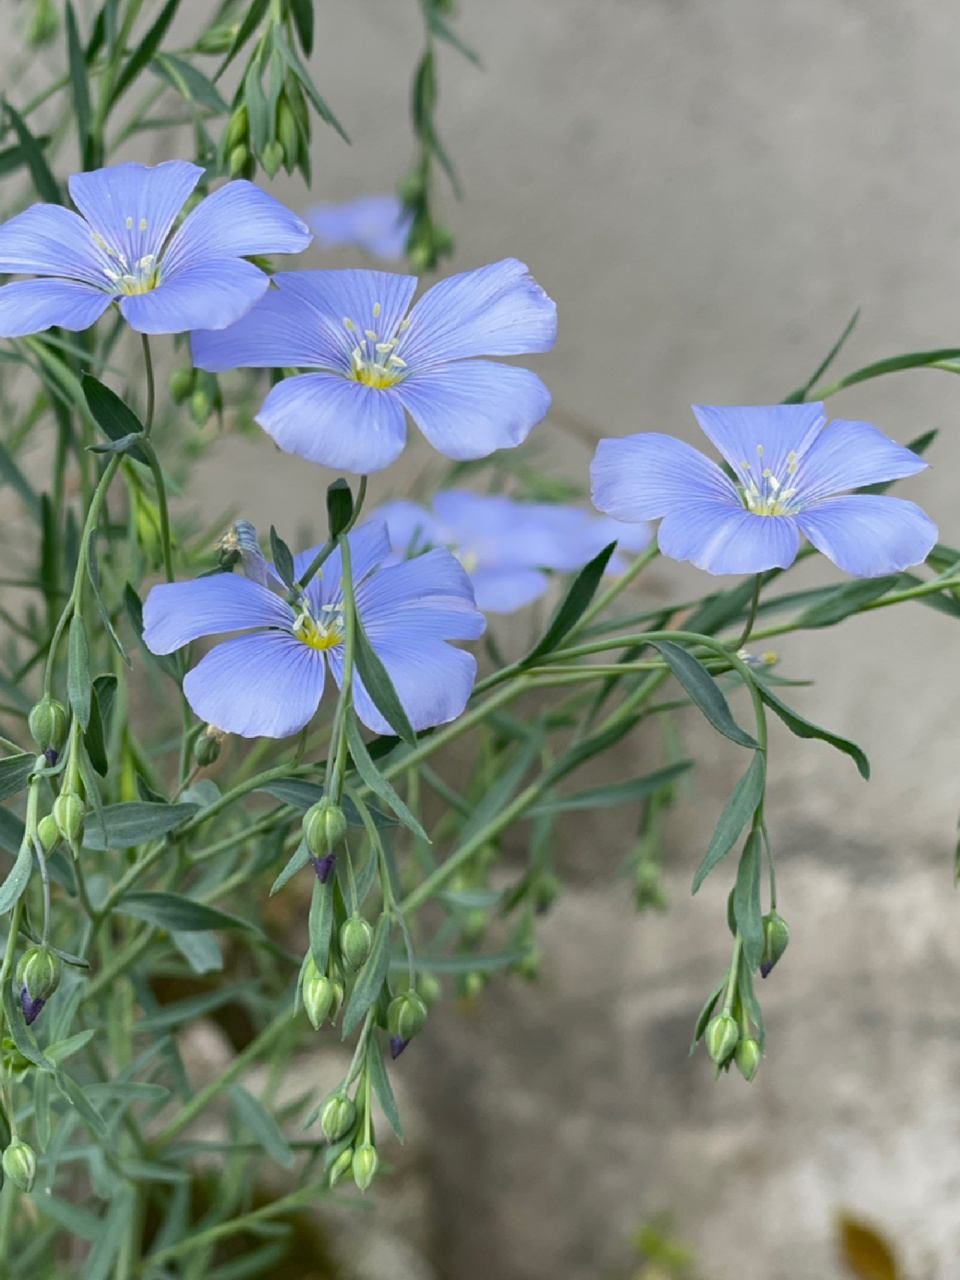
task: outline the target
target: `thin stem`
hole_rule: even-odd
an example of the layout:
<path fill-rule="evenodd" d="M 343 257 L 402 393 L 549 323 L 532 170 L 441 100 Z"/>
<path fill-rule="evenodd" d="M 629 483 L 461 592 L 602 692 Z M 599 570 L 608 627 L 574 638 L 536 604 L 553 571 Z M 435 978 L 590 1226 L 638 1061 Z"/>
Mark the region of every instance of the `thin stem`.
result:
<path fill-rule="evenodd" d="M 723 1008 L 724 1013 L 730 1014 L 736 993 L 737 983 L 737 976 L 742 945 L 742 939 L 739 930 L 736 935 L 731 962 L 727 977 Z"/>
<path fill-rule="evenodd" d="M 149 436 L 152 429 L 155 411 L 155 377 L 149 338 L 146 333 L 141 333 L 141 339 L 146 378 L 147 396 L 147 402 L 144 426 L 144 434 Z"/>
<path fill-rule="evenodd" d="M 599 596 L 580 618 L 571 630 L 570 636 L 577 635 L 584 629 L 616 599 L 643 571 L 658 556 L 658 548 L 655 538 L 629 567 L 611 586 L 608 590 Z"/>
<path fill-rule="evenodd" d="M 748 617 L 743 631 L 736 645 L 737 650 L 743 649 L 749 638 L 756 618 L 763 578 L 763 574 L 759 573 L 755 575 L 755 582 Z"/>
<path fill-rule="evenodd" d="M 301 591 L 306 587 L 332 553 L 336 545 L 336 541 L 328 540 L 320 550 L 297 583 Z M 345 539 L 347 534 L 354 528 L 363 506 L 367 488 L 367 476 L 361 476 L 358 485 L 357 494 L 350 521 L 339 537 Z"/>

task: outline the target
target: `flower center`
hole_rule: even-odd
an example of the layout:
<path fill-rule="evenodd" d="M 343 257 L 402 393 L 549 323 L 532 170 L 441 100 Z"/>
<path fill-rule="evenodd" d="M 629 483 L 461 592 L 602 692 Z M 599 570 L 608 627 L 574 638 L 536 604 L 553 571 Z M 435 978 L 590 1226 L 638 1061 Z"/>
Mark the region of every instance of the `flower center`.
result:
<path fill-rule="evenodd" d="M 322 620 L 315 619 L 303 604 L 293 624 L 292 631 L 295 637 L 314 650 L 323 651 L 336 647 L 344 641 L 343 605 L 329 604 L 322 606 L 321 612 L 326 615 Z"/>
<path fill-rule="evenodd" d="M 743 503 L 751 513 L 763 516 L 780 516 L 792 514 L 800 508 L 793 500 L 797 492 L 796 486 L 790 487 L 797 465 L 795 451 L 787 455 L 786 466 L 780 476 L 775 475 L 771 469 L 763 466 L 763 445 L 757 445 L 757 462 L 752 464 L 746 461 L 740 463 L 741 482 L 739 489 Z"/>
<path fill-rule="evenodd" d="M 406 375 L 407 363 L 395 352 L 400 343 L 400 334 L 404 333 L 410 323 L 408 319 L 401 321 L 395 333 L 379 335 L 375 327 L 361 329 L 348 317 L 343 317 L 343 324 L 356 344 L 350 354 L 351 368 L 349 377 L 368 386 L 379 389 L 391 387 L 401 381 Z M 382 304 L 376 303 L 373 308 L 374 323 L 380 318 Z"/>
<path fill-rule="evenodd" d="M 160 265 L 155 254 L 148 253 L 131 262 L 125 253 L 114 248 L 97 232 L 92 232 L 92 238 L 97 247 L 110 259 L 112 265 L 103 267 L 104 274 L 111 285 L 111 291 L 119 295 L 131 296 L 145 294 L 159 285 Z M 141 235 L 147 230 L 147 220 L 143 217 L 138 224 Z M 129 216 L 126 220 L 127 229 L 133 231 L 133 219 Z"/>

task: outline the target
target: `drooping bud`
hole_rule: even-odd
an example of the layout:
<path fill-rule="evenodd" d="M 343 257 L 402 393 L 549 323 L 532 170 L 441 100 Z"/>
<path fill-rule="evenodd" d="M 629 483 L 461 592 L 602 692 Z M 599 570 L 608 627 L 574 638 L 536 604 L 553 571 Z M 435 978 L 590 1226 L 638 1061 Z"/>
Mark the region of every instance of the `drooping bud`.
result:
<path fill-rule="evenodd" d="M 320 884 L 326 884 L 333 870 L 335 863 L 335 859 L 334 855 L 330 854 L 320 860 L 311 854 L 311 860 L 316 874 Z"/>
<path fill-rule="evenodd" d="M 79 794 L 72 790 L 64 790 L 56 798 L 53 805 L 52 814 L 62 838 L 67 841 L 75 853 L 82 838 L 84 813 L 84 803 Z"/>
<path fill-rule="evenodd" d="M 724 1012 L 713 1017 L 707 1026 L 704 1039 L 710 1059 L 719 1067 L 726 1064 L 734 1052 L 739 1038 L 739 1031 L 736 1020 L 731 1014 Z"/>
<path fill-rule="evenodd" d="M 209 723 L 196 740 L 194 748 L 194 757 L 198 767 L 207 767 L 215 763 L 220 756 L 222 744 L 225 733 Z"/>
<path fill-rule="evenodd" d="M 277 137 L 283 148 L 286 170 L 291 173 L 296 163 L 300 149 L 300 133 L 295 114 L 284 92 L 282 92 L 278 103 L 277 114 Z"/>
<path fill-rule="evenodd" d="M 390 1037 L 398 1039 L 406 1044 L 423 1029 L 427 1018 L 427 1007 L 420 995 L 415 990 L 408 990 L 394 998 L 390 1003 L 387 1014 L 387 1026 Z"/>
<path fill-rule="evenodd" d="M 332 980 L 333 992 L 333 1001 L 329 1015 L 331 1023 L 335 1023 L 343 1003 L 345 992 L 344 984 L 340 981 L 336 979 Z"/>
<path fill-rule="evenodd" d="M 264 146 L 260 154 L 261 165 L 270 178 L 274 178 L 284 162 L 285 155 L 283 146 L 278 140 L 273 139 Z"/>
<path fill-rule="evenodd" d="M 788 945 L 789 939 L 789 929 L 784 921 L 774 909 L 763 918 L 763 930 L 764 942 L 760 968 L 761 977 L 766 978 L 783 955 Z"/>
<path fill-rule="evenodd" d="M 31 1147 L 18 1138 L 5 1149 L 2 1158 L 3 1173 L 23 1192 L 30 1193 L 35 1181 L 37 1168 L 36 1156 Z"/>
<path fill-rule="evenodd" d="M 46 1001 L 42 999 L 31 1000 L 25 988 L 22 988 L 20 996 L 21 1009 L 23 1013 L 25 1022 L 27 1026 L 31 1026 L 36 1020 L 45 1005 Z"/>
<path fill-rule="evenodd" d="M 369 956 L 372 943 L 373 931 L 368 921 L 360 915 L 352 915 L 341 927 L 339 938 L 341 954 L 348 965 L 354 969 L 359 969 Z"/>
<path fill-rule="evenodd" d="M 352 1127 L 356 1118 L 356 1107 L 352 1100 L 344 1094 L 339 1093 L 328 1099 L 324 1104 L 320 1113 L 320 1126 L 325 1138 L 331 1143 L 339 1141 Z"/>
<path fill-rule="evenodd" d="M 438 1002 L 442 995 L 442 986 L 439 980 L 433 974 L 422 973 L 417 977 L 416 986 L 417 991 L 428 1008 Z"/>
<path fill-rule="evenodd" d="M 345 816 L 341 808 L 329 801 L 325 797 L 309 808 L 305 815 L 303 822 L 303 834 L 311 854 L 318 858 L 324 857 L 338 846 L 346 834 L 347 825 Z"/>
<path fill-rule="evenodd" d="M 301 996 L 307 1016 L 315 1030 L 319 1030 L 329 1014 L 335 999 L 334 985 L 329 978 L 319 973 L 313 960 L 312 955 L 308 955 L 304 969 L 301 991 Z"/>
<path fill-rule="evenodd" d="M 370 1144 L 363 1144 L 354 1151 L 352 1161 L 352 1168 L 354 1180 L 359 1190 L 363 1192 L 370 1186 L 376 1174 L 379 1164 L 379 1158 L 375 1147 Z"/>
<path fill-rule="evenodd" d="M 21 991 L 26 993 L 31 1002 L 46 1002 L 54 993 L 59 985 L 61 974 L 61 962 L 59 956 L 49 947 L 41 944 L 28 949 L 20 959 L 16 972 L 16 979 Z"/>
<path fill-rule="evenodd" d="M 57 823 L 51 812 L 41 818 L 37 827 L 37 835 L 44 853 L 49 854 L 60 841 L 61 837 Z"/>
<path fill-rule="evenodd" d="M 59 30 L 60 21 L 58 13 L 51 0 L 35 0 L 34 10 L 25 35 L 26 42 L 31 47 L 38 47 L 48 43 L 55 38 Z"/>
<path fill-rule="evenodd" d="M 559 879 L 551 874 L 545 874 L 536 881 L 533 896 L 535 910 L 539 914 L 546 914 L 562 890 L 562 885 Z"/>
<path fill-rule="evenodd" d="M 241 104 L 234 112 L 230 118 L 224 137 L 224 151 L 228 155 L 240 144 L 245 143 L 248 135 L 248 111 L 245 104 Z"/>
<path fill-rule="evenodd" d="M 60 702 L 50 697 L 44 697 L 31 709 L 28 719 L 29 730 L 40 752 L 45 753 L 49 750 L 59 752 L 65 740 L 68 722 L 66 710 Z"/>
<path fill-rule="evenodd" d="M 210 415 L 212 408 L 210 397 L 204 387 L 198 386 L 190 396 L 190 409 L 191 415 L 196 423 L 201 426 L 206 423 Z"/>
<path fill-rule="evenodd" d="M 402 1039 L 398 1036 L 392 1036 L 389 1040 L 389 1046 L 392 1061 L 396 1061 L 408 1045 L 410 1041 Z"/>
<path fill-rule="evenodd" d="M 757 1040 L 747 1035 L 738 1041 L 735 1052 L 735 1059 L 736 1065 L 742 1076 L 748 1083 L 752 1081 L 756 1074 L 760 1064 L 761 1054 Z"/>
<path fill-rule="evenodd" d="M 171 397 L 176 404 L 181 404 L 189 397 L 193 390 L 195 379 L 194 370 L 188 366 L 182 366 L 174 370 L 169 379 L 169 388 Z"/>
<path fill-rule="evenodd" d="M 348 1148 L 339 1155 L 332 1165 L 329 1172 L 330 1186 L 333 1187 L 348 1173 L 352 1171 L 353 1155 L 352 1150 Z"/>

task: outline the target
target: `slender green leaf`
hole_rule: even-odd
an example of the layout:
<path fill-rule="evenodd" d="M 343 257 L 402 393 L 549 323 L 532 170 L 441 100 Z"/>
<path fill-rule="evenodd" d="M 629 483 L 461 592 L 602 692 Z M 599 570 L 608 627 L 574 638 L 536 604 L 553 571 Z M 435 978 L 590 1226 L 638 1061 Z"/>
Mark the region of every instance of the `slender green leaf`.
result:
<path fill-rule="evenodd" d="M 34 187 L 41 200 L 53 204 L 63 204 L 61 190 L 45 157 L 37 138 L 32 134 L 22 117 L 9 103 L 5 103 L 7 115 L 16 132 L 25 161 L 30 171 Z"/>
<path fill-rule="evenodd" d="M 693 765 L 691 760 L 683 760 L 649 775 L 567 796 L 558 796 L 541 803 L 527 811 L 526 817 L 534 817 L 549 813 L 610 807 L 635 801 L 651 794 L 668 785 Z"/>
<path fill-rule="evenodd" d="M 765 781 L 765 763 L 763 753 L 757 749 L 748 768 L 729 798 L 722 812 L 707 851 L 693 879 L 692 893 L 696 893 L 706 877 L 730 850 L 744 828 L 752 818 L 763 798 Z"/>
<path fill-rule="evenodd" d="M 29 1061 L 43 1070 L 54 1072 L 58 1070 L 52 1062 L 48 1060 L 40 1049 L 32 1030 L 27 1026 L 18 993 L 15 993 L 13 985 L 9 980 L 3 984 L 2 1003 L 8 1029 L 19 1052 Z"/>
<path fill-rule="evenodd" d="M 616 542 L 611 542 L 580 571 L 557 608 L 543 636 L 521 662 L 521 666 L 533 665 L 542 657 L 557 649 L 565 637 L 575 625 L 591 603 L 616 546 Z"/>
<path fill-rule="evenodd" d="M 533 732 L 516 757 L 499 775 L 489 788 L 462 827 L 458 839 L 458 846 L 465 845 L 487 826 L 513 799 L 531 768 L 540 755 L 543 745 L 542 734 Z"/>
<path fill-rule="evenodd" d="M 68 54 L 68 62 L 77 132 L 81 157 L 85 156 L 89 137 L 91 113 L 85 54 L 80 41 L 75 12 L 71 0 L 67 0 L 65 8 L 65 20 Z"/>
<path fill-rule="evenodd" d="M 492 973 L 519 964 L 529 957 L 528 949 L 513 948 L 499 953 L 466 953 L 446 956 L 426 955 L 418 952 L 416 959 L 416 967 L 419 972 L 454 975 L 476 972 L 481 973 Z M 400 973 L 406 972 L 407 962 L 405 957 L 398 957 L 396 961 L 391 963 L 390 970 Z"/>
<path fill-rule="evenodd" d="M 24 837 L 13 866 L 6 879 L 0 887 L 0 916 L 11 910 L 26 889 L 33 869 L 33 854 L 29 842 Z"/>
<path fill-rule="evenodd" d="M 58 1198 L 50 1193 L 37 1196 L 36 1206 L 40 1213 L 51 1218 L 67 1231 L 82 1240 L 92 1242 L 96 1240 L 102 1226 L 100 1219 L 86 1210 Z M 49 1076 L 37 1076 L 49 1080 Z"/>
<path fill-rule="evenodd" d="M 82 1271 L 82 1280 L 107 1280 L 112 1273 L 121 1246 L 129 1237 L 137 1204 L 137 1193 L 132 1185 L 121 1185 L 111 1201 Z"/>
<path fill-rule="evenodd" d="M 544 774 L 544 790 L 553 785 L 588 760 L 605 751 L 624 738 L 640 721 L 643 713 L 637 713 L 616 722 L 585 739 L 570 746 L 564 753 Z"/>
<path fill-rule="evenodd" d="M 310 951 L 319 974 L 326 974 L 333 924 L 333 897 L 334 882 L 331 878 L 323 885 L 316 878 L 313 887 L 308 920 Z"/>
<path fill-rule="evenodd" d="M 51 1077 L 49 1073 L 38 1071 L 33 1073 L 35 1125 L 38 1144 L 41 1152 L 46 1152 L 49 1146 L 52 1129 L 52 1119 L 50 1103 Z"/>
<path fill-rule="evenodd" d="M 90 1029 L 72 1036 L 64 1040 L 53 1043 L 46 1049 L 46 1055 L 53 1063 L 58 1064 L 66 1060 L 74 1054 L 84 1048 L 96 1034 L 94 1030 Z"/>
<path fill-rule="evenodd" d="M 392 729 L 409 745 L 416 745 L 416 736 L 387 671 L 370 642 L 363 627 L 360 616 L 355 614 L 356 640 L 355 660 L 357 672 L 369 696 Z"/>
<path fill-rule="evenodd" d="M 0 847 L 14 855 L 18 854 L 24 841 L 25 833 L 25 826 L 22 820 L 8 809 L 0 807 Z"/>
<path fill-rule="evenodd" d="M 159 15 L 123 67 L 114 85 L 110 100 L 112 106 L 136 79 L 140 72 L 151 60 L 157 51 L 179 7 L 180 0 L 168 0 Z"/>
<path fill-rule="evenodd" d="M 108 439 L 114 442 L 122 442 L 133 436 L 143 436 L 143 426 L 137 416 L 116 393 L 90 374 L 84 374 L 81 383 L 83 395 L 92 417 Z M 129 448 L 129 456 L 148 466 L 147 457 L 139 447 Z"/>
<path fill-rule="evenodd" d="M 184 957 L 194 972 L 200 974 L 223 971 L 224 961 L 218 941 L 213 933 L 205 932 L 184 932 L 175 930 L 170 933 L 171 941 Z"/>
<path fill-rule="evenodd" d="M 241 1085 L 232 1085 L 228 1092 L 238 1119 L 249 1131 L 268 1156 L 284 1168 L 291 1169 L 295 1162 L 294 1154 L 273 1117 L 256 1097 Z"/>
<path fill-rule="evenodd" d="M 275 528 L 272 524 L 270 530 L 270 542 L 274 565 L 277 573 L 284 585 L 290 589 L 294 586 L 296 579 L 294 567 L 294 558 L 287 545 L 278 534 Z"/>
<path fill-rule="evenodd" d="M 69 703 L 83 730 L 87 730 L 90 721 L 92 698 L 92 685 L 89 660 L 89 648 L 84 620 L 81 614 L 75 613 L 71 620 L 69 630 L 67 687 Z"/>
<path fill-rule="evenodd" d="M 870 773 L 869 761 L 861 748 L 851 741 L 817 726 L 804 718 L 784 703 L 762 682 L 758 682 L 757 687 L 763 701 L 783 722 L 795 736 L 805 739 L 818 739 L 829 744 L 853 759 L 863 779 L 869 779 Z"/>
<path fill-rule="evenodd" d="M 718 984 L 703 1006 L 698 1017 L 695 1027 L 694 1037 L 690 1047 L 690 1055 L 694 1053 L 698 1043 L 705 1031 L 717 1002 L 726 984 L 726 976 Z"/>
<path fill-rule="evenodd" d="M 720 733 L 741 746 L 755 749 L 758 745 L 755 739 L 741 728 L 733 718 L 726 700 L 714 680 L 697 660 L 678 645 L 670 641 L 659 641 L 652 644 L 661 654 L 676 678 L 709 721 Z"/>
<path fill-rule="evenodd" d="M 84 839 L 90 848 L 107 848 L 107 832 L 104 820 L 104 808 L 100 791 L 98 776 L 92 764 L 86 746 L 85 739 L 81 738 L 78 751 L 80 773 L 86 797 L 93 809 L 96 822 L 85 827 Z"/>
<path fill-rule="evenodd" d="M 103 810 L 103 821 L 107 839 L 102 840 L 102 833 L 95 830 L 87 832 L 84 837 L 84 844 L 90 849 L 126 849 L 163 836 L 196 814 L 200 807 L 195 804 L 163 804 L 135 801 L 106 806 Z"/>
<path fill-rule="evenodd" d="M 765 1032 L 761 1008 L 755 994 L 752 975 L 742 949 L 738 967 L 737 986 L 744 1009 L 757 1028 L 756 1036 L 761 1052 L 765 1049 Z"/>
<path fill-rule="evenodd" d="M 845 388 L 895 372 L 916 368 L 935 366 L 941 363 L 960 359 L 960 348 L 946 348 L 928 351 L 909 353 L 879 361 L 863 367 L 845 376 L 823 390 L 835 394 Z"/>
<path fill-rule="evenodd" d="M 759 965 L 763 949 L 763 926 L 760 890 L 760 881 L 762 858 L 762 838 L 759 830 L 753 830 L 748 837 L 741 855 L 733 896 L 733 914 L 742 939 L 744 956 L 750 969 L 754 971 Z"/>
<path fill-rule="evenodd" d="M 41 513 L 41 502 L 40 498 L 25 476 L 4 444 L 0 441 L 0 479 L 11 486 L 25 504 L 33 517 L 38 518 Z"/>
<path fill-rule="evenodd" d="M 310 851 L 302 838 L 295 851 L 272 885 L 270 892 L 271 896 L 277 892 L 305 866 L 310 858 Z"/>
<path fill-rule="evenodd" d="M 312 103 L 319 117 L 338 132 L 345 142 L 349 143 L 350 139 L 314 85 L 308 70 L 286 41 L 280 27 L 274 27 L 272 34 L 274 44 L 288 64 Z"/>
<path fill-rule="evenodd" d="M 861 310 L 858 306 L 843 331 L 813 375 L 798 389 L 785 398 L 783 404 L 797 404 L 804 403 L 809 392 L 818 382 L 832 364 L 852 333 L 860 317 Z"/>
<path fill-rule="evenodd" d="M 164 892 L 146 892 L 126 895 L 115 908 L 118 912 L 129 915 L 161 928 L 174 932 L 191 933 L 206 932 L 218 929 L 238 929 L 259 931 L 258 926 L 251 922 L 180 895 Z"/>
<path fill-rule="evenodd" d="M 856 580 L 838 585 L 824 600 L 799 614 L 797 625 L 804 628 L 816 628 L 834 625 L 852 614 L 856 613 L 865 605 L 877 600 L 897 585 L 900 575 L 895 574 L 884 577 Z"/>
<path fill-rule="evenodd" d="M 322 786 L 293 777 L 274 780 L 258 789 L 300 810 L 305 810 L 321 799 L 324 793 Z M 345 796 L 341 806 L 348 824 L 354 826 L 363 826 L 363 822 L 356 806 Z M 368 805 L 377 827 L 390 827 L 398 825 L 395 819 Z"/>
<path fill-rule="evenodd" d="M 405 826 L 420 838 L 430 843 L 429 838 L 420 823 L 406 805 L 389 782 L 378 771 L 368 752 L 359 730 L 355 715 L 350 710 L 347 721 L 347 739 L 351 757 L 363 782 L 390 807 Z"/>
<path fill-rule="evenodd" d="M 755 586 L 755 578 L 751 575 L 729 590 L 709 595 L 700 602 L 684 624 L 685 630 L 699 634 L 712 636 L 729 623 L 744 615 L 751 601 Z M 776 572 L 764 575 L 764 582 L 769 581 L 776 576 Z"/>
<path fill-rule="evenodd" d="M 98 676 L 93 683 L 93 694 L 89 727 L 84 736 L 86 748 L 93 766 L 101 777 L 105 777 L 108 771 L 108 761 L 106 751 L 106 739 L 103 710 L 100 695 L 101 690 L 111 703 L 117 684 L 117 679 L 113 674 Z"/>
<path fill-rule="evenodd" d="M 356 1028 L 379 996 L 389 968 L 391 920 L 387 914 L 382 914 L 378 920 L 374 930 L 370 954 L 358 974 L 343 1017 L 342 1033 L 344 1038 Z"/>
<path fill-rule="evenodd" d="M 342 478 L 335 481 L 328 487 L 326 498 L 330 541 L 335 541 L 347 528 L 353 516 L 353 498 L 351 490 L 346 481 Z"/>
<path fill-rule="evenodd" d="M 103 598 L 100 583 L 96 544 L 97 534 L 95 530 L 87 544 L 86 567 L 87 575 L 93 589 L 98 609 L 104 628 L 115 648 L 127 666 L 132 666 L 131 661 L 114 627 L 109 611 Z"/>
<path fill-rule="evenodd" d="M 401 1119 L 383 1058 L 378 1038 L 375 1034 L 370 1036 L 367 1046 L 366 1065 L 370 1081 L 375 1095 L 391 1128 L 399 1141 L 403 1143 L 404 1139 Z"/>
<path fill-rule="evenodd" d="M 219 80 L 223 73 L 253 34 L 265 16 L 269 7 L 270 0 L 254 0 L 247 11 L 224 61 L 218 70 L 214 80 Z"/>
<path fill-rule="evenodd" d="M 180 674 L 176 655 L 156 655 L 147 649 L 143 641 L 143 605 L 134 587 L 128 581 L 124 588 L 124 605 L 135 634 L 145 654 L 179 685 L 180 681 Z"/>
<path fill-rule="evenodd" d="M 229 107 L 215 86 L 204 73 L 183 58 L 169 53 L 157 53 L 151 62 L 151 70 L 172 87 L 187 101 L 194 102 L 200 107 L 217 114 L 227 113 Z"/>
<path fill-rule="evenodd" d="M 290 11 L 294 21 L 300 45 L 306 57 L 310 57 L 313 51 L 314 31 L 314 19 L 313 0 L 289 0 Z"/>
<path fill-rule="evenodd" d="M 27 752 L 0 759 L 0 801 L 4 801 L 16 795 L 27 787 L 31 775 L 37 766 L 37 757 L 35 753 Z"/>

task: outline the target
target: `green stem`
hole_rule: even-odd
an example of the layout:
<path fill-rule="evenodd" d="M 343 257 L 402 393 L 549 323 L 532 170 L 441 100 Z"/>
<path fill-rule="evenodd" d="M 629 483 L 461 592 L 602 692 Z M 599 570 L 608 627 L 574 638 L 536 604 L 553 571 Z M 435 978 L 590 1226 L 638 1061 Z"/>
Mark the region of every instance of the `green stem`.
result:
<path fill-rule="evenodd" d="M 643 571 L 658 556 L 658 548 L 655 538 L 650 544 L 612 585 L 607 591 L 600 595 L 584 613 L 570 631 L 569 636 L 577 635 L 589 625 L 596 617 L 604 612 L 608 607 Z"/>
<path fill-rule="evenodd" d="M 332 553 L 336 545 L 336 541 L 328 540 L 320 550 L 298 582 L 299 589 L 303 591 Z M 354 528 L 363 506 L 367 488 L 367 476 L 361 476 L 358 485 L 357 495 L 350 520 L 345 529 L 341 532 L 340 537 L 345 540 L 347 534 Z"/>
<path fill-rule="evenodd" d="M 152 429 L 155 411 L 155 377 L 149 338 L 146 333 L 142 333 L 141 338 L 146 380 L 147 396 L 146 412 L 144 424 L 144 434 L 149 437 Z"/>
<path fill-rule="evenodd" d="M 742 945 L 742 939 L 739 930 L 736 934 L 731 963 L 728 973 L 724 997 L 723 1012 L 730 1015 L 737 988 L 737 976 Z"/>
<path fill-rule="evenodd" d="M 736 645 L 738 651 L 744 647 L 749 638 L 756 619 L 761 589 L 763 581 L 763 575 L 759 572 L 755 577 L 754 589 L 747 619 L 744 629 Z"/>

